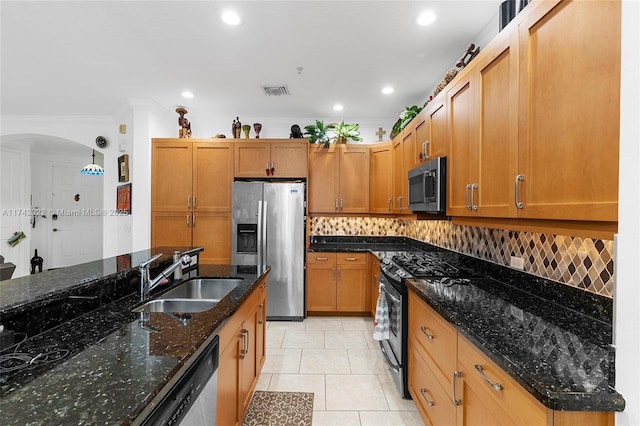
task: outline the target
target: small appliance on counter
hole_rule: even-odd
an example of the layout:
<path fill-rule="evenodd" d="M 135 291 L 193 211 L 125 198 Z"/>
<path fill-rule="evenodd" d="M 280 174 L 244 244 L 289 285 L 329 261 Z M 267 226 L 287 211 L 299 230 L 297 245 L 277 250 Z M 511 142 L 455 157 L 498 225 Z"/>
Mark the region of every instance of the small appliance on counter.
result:
<path fill-rule="evenodd" d="M 422 212 L 434 214 L 442 214 L 446 212 L 446 157 L 437 157 L 413 169 L 408 172 L 408 205 L 409 209 L 415 212 Z"/>

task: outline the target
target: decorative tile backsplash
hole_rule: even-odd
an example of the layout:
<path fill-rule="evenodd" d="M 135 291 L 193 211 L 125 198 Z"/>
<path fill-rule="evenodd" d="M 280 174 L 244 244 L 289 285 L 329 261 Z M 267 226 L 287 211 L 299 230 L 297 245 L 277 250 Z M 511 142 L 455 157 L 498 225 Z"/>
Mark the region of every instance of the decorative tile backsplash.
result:
<path fill-rule="evenodd" d="M 399 219 L 344 217 L 310 217 L 310 225 L 311 235 L 405 236 L 503 265 L 509 265 L 511 255 L 524 258 L 524 271 L 545 278 L 583 289 L 604 296 L 613 297 L 613 241 L 545 234 L 455 225 L 448 221 L 423 221 Z"/>

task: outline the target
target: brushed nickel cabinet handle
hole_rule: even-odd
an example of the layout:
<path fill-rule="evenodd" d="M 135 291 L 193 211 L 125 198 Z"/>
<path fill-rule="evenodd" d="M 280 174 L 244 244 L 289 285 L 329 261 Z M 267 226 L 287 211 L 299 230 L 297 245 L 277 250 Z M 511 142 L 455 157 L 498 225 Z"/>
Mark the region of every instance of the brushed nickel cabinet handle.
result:
<path fill-rule="evenodd" d="M 348 261 L 355 261 L 359 259 L 356 257 L 345 257 L 345 260 Z"/>
<path fill-rule="evenodd" d="M 499 383 L 498 382 L 494 382 L 491 380 L 484 374 L 482 365 L 476 363 L 475 368 L 478 373 L 488 384 L 496 390 L 499 391 L 503 390 L 503 386 Z"/>
<path fill-rule="evenodd" d="M 470 184 L 467 184 L 465 190 L 465 205 L 466 209 L 471 210 L 471 205 L 469 201 L 469 198 L 471 186 Z"/>
<path fill-rule="evenodd" d="M 186 217 L 186 226 L 189 227 L 190 225 L 190 219 L 189 221 L 190 216 L 188 214 Z"/>
<path fill-rule="evenodd" d="M 338 211 L 339 204 L 338 203 L 338 198 L 336 198 L 335 201 L 335 210 Z"/>
<path fill-rule="evenodd" d="M 462 401 L 459 399 L 457 399 L 456 392 L 456 379 L 461 377 L 461 373 L 458 371 L 454 371 L 453 376 L 452 383 L 452 387 L 453 401 L 456 406 L 460 405 Z"/>
<path fill-rule="evenodd" d="M 196 198 L 198 197 L 194 196 L 193 197 L 193 207 L 195 210 L 196 206 Z"/>
<path fill-rule="evenodd" d="M 429 391 L 426 389 L 421 387 L 420 392 L 423 398 L 426 402 L 428 406 L 434 406 L 434 401 L 430 400 L 427 398 L 426 393 Z"/>
<path fill-rule="evenodd" d="M 388 199 L 388 211 L 392 211 L 392 199 L 390 196 Z"/>
<path fill-rule="evenodd" d="M 515 204 L 516 208 L 521 209 L 523 209 L 524 205 L 523 203 L 519 201 L 519 183 L 524 180 L 524 176 L 519 174 L 518 174 L 515 179 L 515 187 L 514 191 L 515 195 Z"/>
<path fill-rule="evenodd" d="M 475 203 L 474 198 L 474 193 L 477 188 L 478 190 L 478 185 L 474 183 L 475 184 L 471 184 L 471 209 L 475 211 L 479 210 L 478 209 L 478 207 Z"/>
<path fill-rule="evenodd" d="M 191 197 L 190 195 L 188 196 L 187 205 L 188 209 L 191 209 Z"/>
<path fill-rule="evenodd" d="M 328 257 L 316 257 L 316 260 L 319 261 L 327 261 L 328 259 Z"/>
<path fill-rule="evenodd" d="M 196 217 L 197 216 L 193 215 L 192 220 L 192 227 L 195 228 L 196 226 Z"/>
<path fill-rule="evenodd" d="M 434 335 L 427 332 L 428 329 L 426 327 L 422 326 L 421 325 L 420 329 L 422 332 L 428 339 L 432 340 L 434 339 Z"/>

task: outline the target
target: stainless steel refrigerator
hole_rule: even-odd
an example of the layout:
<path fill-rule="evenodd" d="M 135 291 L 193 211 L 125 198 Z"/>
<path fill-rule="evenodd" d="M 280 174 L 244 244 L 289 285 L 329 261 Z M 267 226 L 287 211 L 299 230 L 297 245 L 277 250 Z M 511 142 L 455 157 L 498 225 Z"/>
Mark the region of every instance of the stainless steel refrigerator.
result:
<path fill-rule="evenodd" d="M 305 183 L 264 182 L 234 182 L 232 188 L 232 263 L 238 265 L 268 265 L 272 268 L 267 279 L 267 320 L 292 320 L 301 321 L 304 317 L 304 293 L 305 217 Z"/>

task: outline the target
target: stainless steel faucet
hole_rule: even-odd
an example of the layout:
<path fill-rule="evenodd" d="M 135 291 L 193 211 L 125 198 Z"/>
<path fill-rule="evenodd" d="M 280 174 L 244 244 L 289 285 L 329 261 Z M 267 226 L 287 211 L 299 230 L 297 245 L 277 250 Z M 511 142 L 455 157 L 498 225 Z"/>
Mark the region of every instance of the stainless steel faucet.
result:
<path fill-rule="evenodd" d="M 160 253 L 147 260 L 139 265 L 140 273 L 140 294 L 141 300 L 147 300 L 151 291 L 161 283 L 163 279 L 168 279 L 171 273 L 175 271 L 178 267 L 190 265 L 191 261 L 191 257 L 185 254 L 176 261 L 170 266 L 160 273 L 156 278 L 152 279 L 150 277 L 150 272 L 149 265 L 164 254 Z"/>

